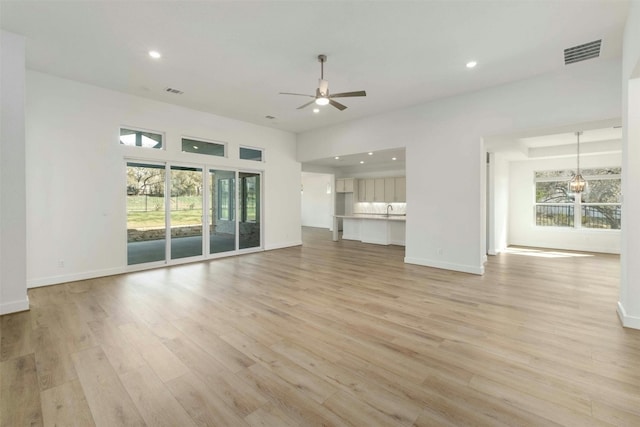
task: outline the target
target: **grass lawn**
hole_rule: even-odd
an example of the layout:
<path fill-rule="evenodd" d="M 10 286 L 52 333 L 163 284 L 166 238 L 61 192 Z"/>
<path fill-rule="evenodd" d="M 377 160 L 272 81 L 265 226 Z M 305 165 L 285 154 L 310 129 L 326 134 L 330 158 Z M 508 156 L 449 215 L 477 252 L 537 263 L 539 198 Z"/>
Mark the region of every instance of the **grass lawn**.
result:
<path fill-rule="evenodd" d="M 165 223 L 165 212 L 163 211 L 135 212 L 128 212 L 127 217 L 127 228 L 131 229 L 140 228 L 153 228 L 164 227 Z M 202 221 L 202 209 L 195 209 L 191 210 L 171 211 L 171 226 L 188 225 L 200 225 Z"/>

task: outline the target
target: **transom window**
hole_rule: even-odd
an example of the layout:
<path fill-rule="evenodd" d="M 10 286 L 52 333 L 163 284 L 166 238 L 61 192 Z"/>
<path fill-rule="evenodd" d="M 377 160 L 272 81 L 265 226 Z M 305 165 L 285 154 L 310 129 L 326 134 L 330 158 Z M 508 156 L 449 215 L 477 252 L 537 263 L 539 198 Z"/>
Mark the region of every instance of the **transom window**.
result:
<path fill-rule="evenodd" d="M 226 144 L 222 142 L 214 142 L 198 140 L 187 138 L 182 138 L 182 151 L 187 152 L 214 156 L 225 157 L 226 155 Z"/>
<path fill-rule="evenodd" d="M 263 161 L 263 150 L 257 148 L 239 147 L 239 158 L 245 160 L 259 161 L 259 162 Z"/>
<path fill-rule="evenodd" d="M 620 230 L 621 216 L 621 167 L 604 168 L 582 169 L 582 174 L 587 182 L 587 189 L 582 193 L 570 193 L 568 183 L 575 173 L 571 170 L 539 171 L 534 172 L 536 190 L 535 197 L 535 225 L 542 226 Z"/>
<path fill-rule="evenodd" d="M 120 144 L 128 146 L 156 149 L 162 149 L 163 145 L 163 134 L 126 128 L 120 128 Z"/>

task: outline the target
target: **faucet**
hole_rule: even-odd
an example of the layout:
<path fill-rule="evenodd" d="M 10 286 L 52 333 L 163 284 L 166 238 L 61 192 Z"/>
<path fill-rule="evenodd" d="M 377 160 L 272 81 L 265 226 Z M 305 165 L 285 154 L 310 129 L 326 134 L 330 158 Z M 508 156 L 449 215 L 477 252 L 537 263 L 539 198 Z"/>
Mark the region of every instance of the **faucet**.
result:
<path fill-rule="evenodd" d="M 387 207 L 386 215 L 389 216 L 389 209 L 393 210 L 393 206 L 390 204 L 388 204 Z"/>

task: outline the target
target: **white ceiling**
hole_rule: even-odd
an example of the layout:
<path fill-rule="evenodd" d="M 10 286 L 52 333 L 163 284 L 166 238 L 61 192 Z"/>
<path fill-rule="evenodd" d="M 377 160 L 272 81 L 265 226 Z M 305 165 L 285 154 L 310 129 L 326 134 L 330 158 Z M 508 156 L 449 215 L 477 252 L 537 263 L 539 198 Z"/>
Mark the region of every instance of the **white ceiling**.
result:
<path fill-rule="evenodd" d="M 338 168 L 351 171 L 351 172 L 388 169 L 391 170 L 400 170 L 405 169 L 405 165 L 406 161 L 404 148 L 397 148 L 399 149 L 382 150 L 341 156 L 315 160 L 305 164 L 327 167 Z"/>
<path fill-rule="evenodd" d="M 45 1 L 1 1 L 1 28 L 27 36 L 27 67 L 36 70 L 91 84 L 280 129 L 299 132 L 418 104 L 426 101 L 522 79 L 563 68 L 563 49 L 602 38 L 602 55 L 596 61 L 620 57 L 622 33 L 628 9 L 628 1 L 478 1 L 454 1 L 370 2 L 358 1 L 226 1 L 139 1 L 89 1 L 67 2 Z M 332 92 L 367 90 L 367 98 L 343 98 L 348 109 L 341 112 L 328 106 L 315 115 L 310 109 L 296 110 L 306 98 L 278 95 L 280 91 L 313 94 L 320 70 L 316 57 L 320 53 L 329 55 L 324 71 Z M 160 51 L 164 57 L 155 61 L 146 54 L 151 48 Z M 165 93 L 167 86 L 184 91 L 183 96 Z M 472 59 L 479 62 L 474 70 L 467 69 L 464 64 Z M 588 66 L 588 61 L 570 67 Z"/>

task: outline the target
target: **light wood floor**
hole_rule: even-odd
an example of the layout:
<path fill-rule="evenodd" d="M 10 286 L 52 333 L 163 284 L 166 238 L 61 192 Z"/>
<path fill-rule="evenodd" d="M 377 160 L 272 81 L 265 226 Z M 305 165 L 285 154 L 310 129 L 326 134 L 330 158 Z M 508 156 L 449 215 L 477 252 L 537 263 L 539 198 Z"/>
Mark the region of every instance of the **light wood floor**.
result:
<path fill-rule="evenodd" d="M 306 426 L 311 425 L 396 426 L 541 426 L 640 425 L 640 332 L 621 328 L 615 312 L 619 271 L 618 256 L 520 251 L 489 258 L 484 277 L 403 264 L 404 248 L 331 241 L 327 231 L 306 229 L 304 246 L 30 290 L 31 311 L 1 317 L 0 416 L 2 426 L 231 426 Z"/>

